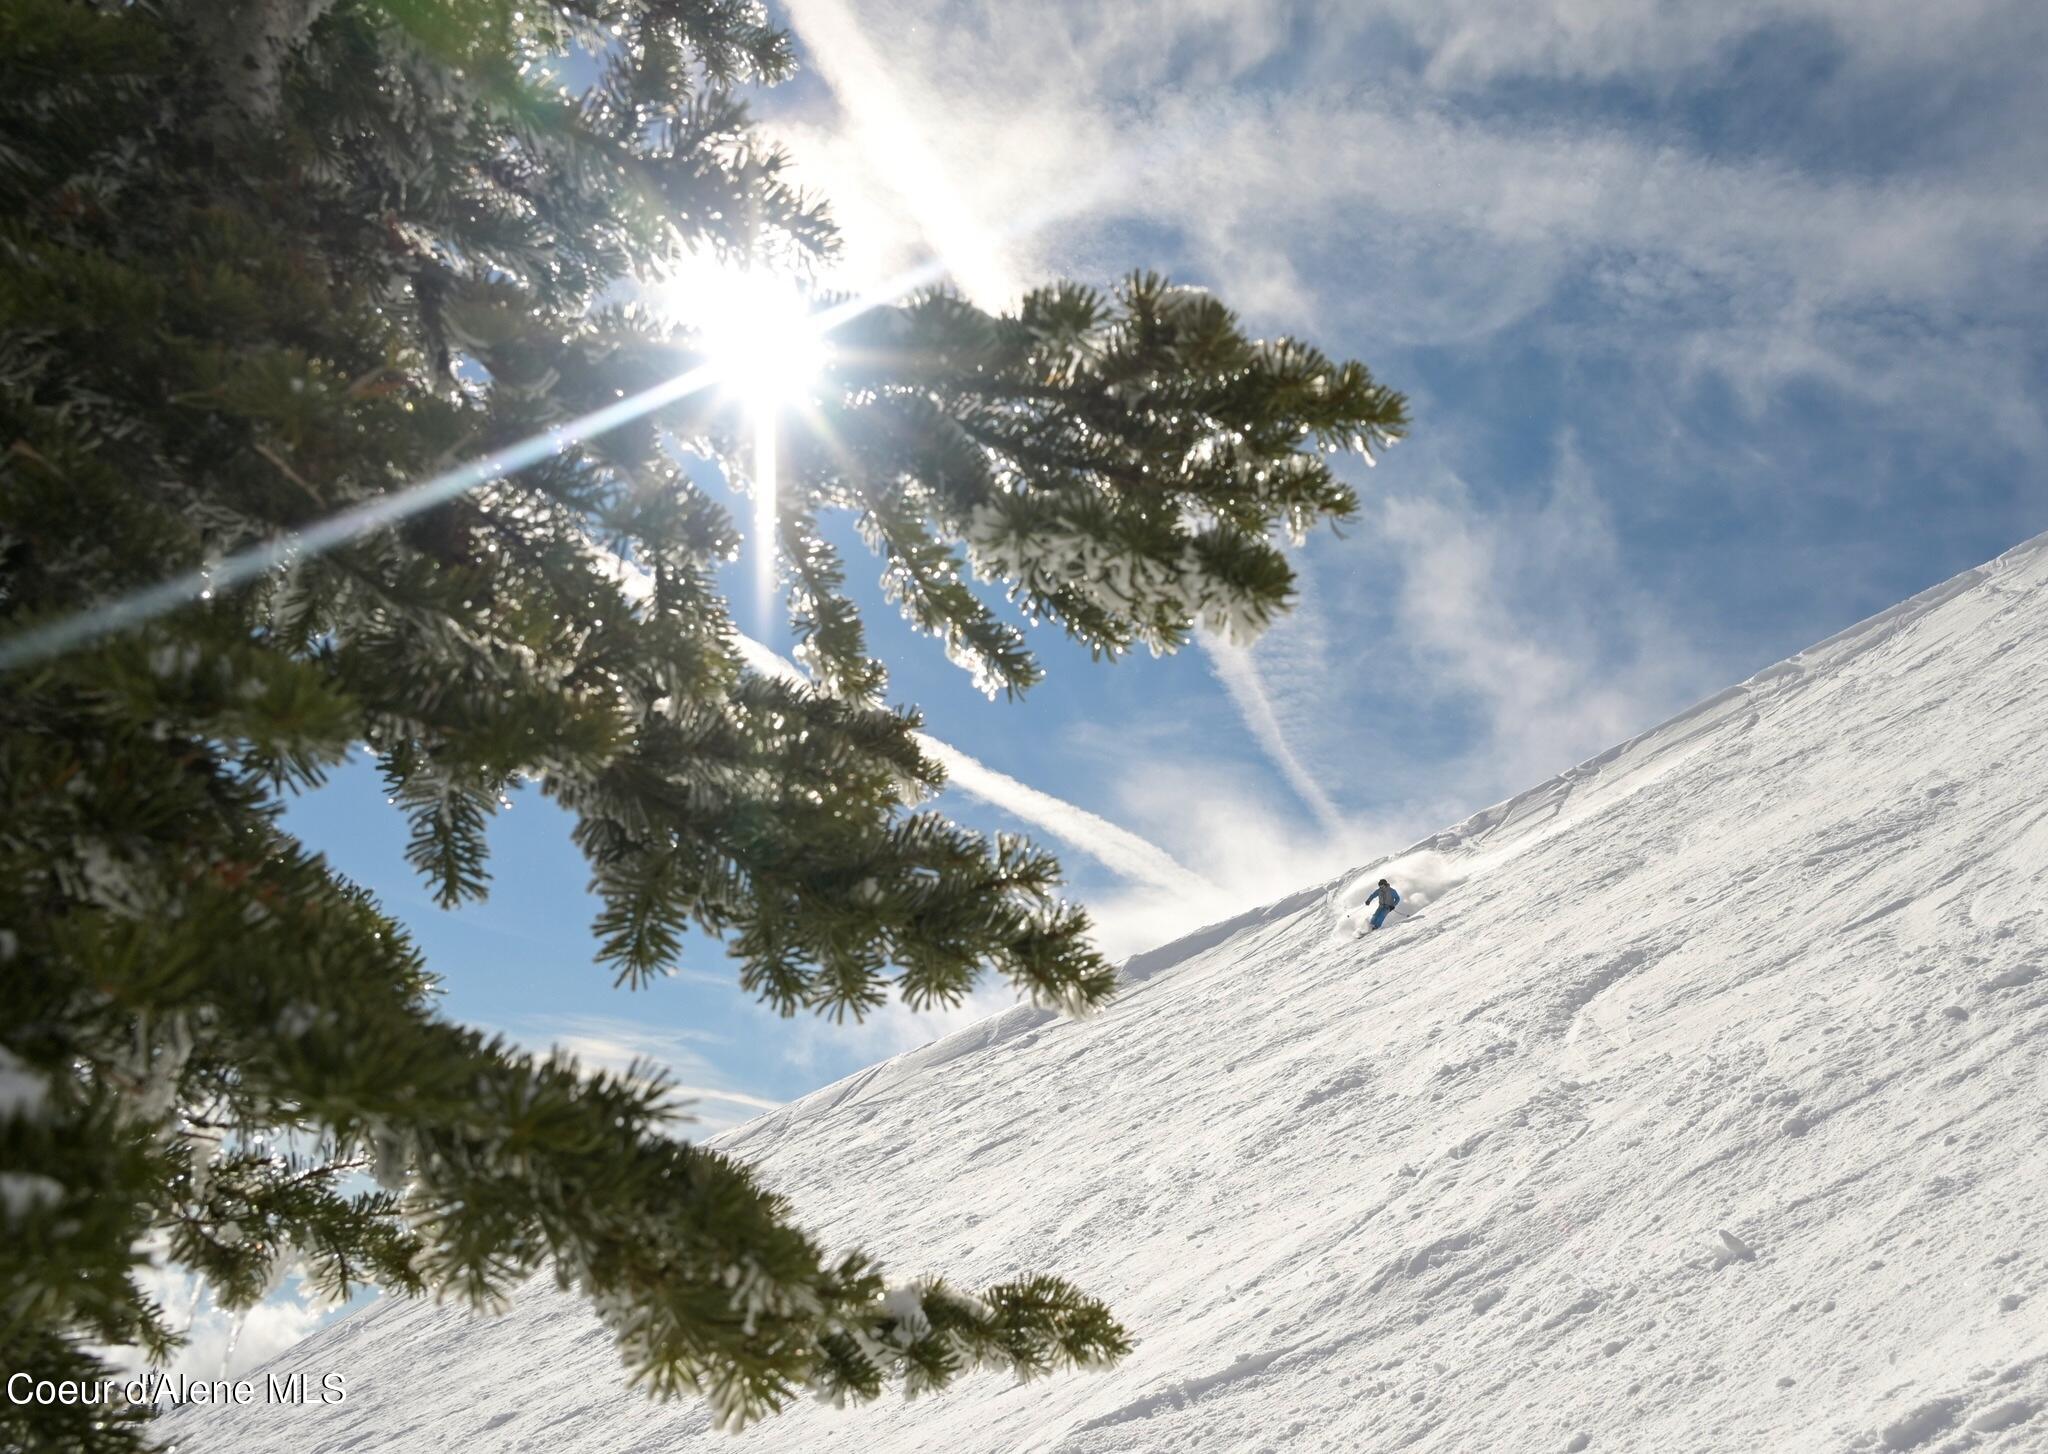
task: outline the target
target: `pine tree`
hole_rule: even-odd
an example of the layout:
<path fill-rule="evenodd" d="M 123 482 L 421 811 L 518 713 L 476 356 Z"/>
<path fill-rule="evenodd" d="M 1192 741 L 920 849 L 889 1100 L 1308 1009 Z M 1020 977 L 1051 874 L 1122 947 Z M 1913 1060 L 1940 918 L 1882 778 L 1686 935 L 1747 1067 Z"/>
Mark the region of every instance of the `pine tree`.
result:
<path fill-rule="evenodd" d="M 589 1074 L 437 1018 L 429 971 L 397 922 L 279 824 L 279 803 L 366 743 L 412 829 L 410 859 L 444 905 L 485 894 L 487 827 L 515 784 L 532 783 L 570 810 L 601 901 L 597 957 L 636 986 L 673 966 L 687 925 L 724 939 L 746 987 L 786 1013 L 955 1003 L 991 968 L 1037 1001 L 1084 1013 L 1115 985 L 1047 855 L 1016 837 L 974 835 L 918 805 L 943 783 L 869 655 L 824 521 L 845 511 L 881 558 L 891 595 L 991 691 L 1023 692 L 1040 669 L 969 576 L 1104 655 L 1176 649 L 1198 625 L 1249 637 L 1288 605 L 1293 579 L 1277 539 L 1356 510 L 1323 453 L 1378 448 L 1404 426 L 1400 397 L 1298 342 L 1253 342 L 1218 300 L 1141 274 L 1110 295 L 1063 284 L 995 317 L 942 288 L 859 315 L 838 332 L 814 433 L 791 433 L 777 500 L 783 577 L 810 685 L 745 670 L 716 575 L 742 544 L 734 520 L 690 480 L 676 444 L 720 460 L 748 487 L 745 423 L 721 397 L 697 393 L 438 504 L 141 622 L 12 665 L 0 691 L 0 1362 L 53 1380 L 105 1378 L 104 1345 L 170 1350 L 177 1337 L 134 1276 L 152 1247 L 246 1306 L 291 1268 L 335 1296 L 367 1283 L 491 1302 L 543 1267 L 590 1298 L 634 1377 L 658 1395 L 695 1392 L 735 1426 L 807 1392 L 842 1400 L 930 1388 L 985 1365 L 1027 1376 L 1119 1358 L 1129 1338 L 1102 1304 L 1049 1276 L 968 1291 L 930 1280 L 890 1286 L 863 1256 L 828 1257 L 741 1163 L 678 1138 L 659 1077 Z M 754 136 L 735 88 L 784 78 L 792 48 L 748 0 L 13 0 L 0 11 L 0 638 L 10 639 L 404 491 L 410 483 L 688 372 L 703 348 L 688 324 L 623 300 L 688 250 L 737 261 L 828 256 L 833 226 Z M 27 1448 L 133 1449 L 149 1430 L 117 1406 L 7 1406 L 0 1435 Z M 597 70 L 576 95 L 553 77 L 571 54 Z M 648 584 L 623 593 L 620 558 Z"/>

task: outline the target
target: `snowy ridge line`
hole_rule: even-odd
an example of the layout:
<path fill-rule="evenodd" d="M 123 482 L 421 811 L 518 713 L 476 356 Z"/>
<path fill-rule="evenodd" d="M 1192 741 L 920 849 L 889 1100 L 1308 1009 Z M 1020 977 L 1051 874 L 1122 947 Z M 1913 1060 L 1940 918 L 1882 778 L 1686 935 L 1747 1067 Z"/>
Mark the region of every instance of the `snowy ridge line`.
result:
<path fill-rule="evenodd" d="M 1265 905 L 1255 907 L 1195 930 L 1155 948 L 1131 955 L 1120 968 L 1120 987 L 1133 986 L 1219 946 L 1247 930 L 1268 925 L 1313 907 L 1323 901 L 1336 885 L 1351 876 L 1351 870 L 1337 879 L 1297 892 Z"/>
<path fill-rule="evenodd" d="M 2015 571 L 2035 556 L 2048 554 L 2048 531 L 2015 545 L 1986 563 L 1965 571 L 1877 613 L 1755 675 L 1742 685 L 1753 684 L 1822 653 L 1828 665 L 1849 659 L 1861 652 L 1837 650 L 1880 626 L 1891 626 L 1884 636 L 1977 585 Z M 1881 639 L 1868 643 L 1861 650 L 1880 643 Z"/>
<path fill-rule="evenodd" d="M 826 1113 L 841 1106 L 862 1101 L 921 1072 L 1030 1033 L 1062 1018 L 1055 1010 L 1020 1003 L 967 1027 L 868 1067 L 706 1141 L 706 1145 L 725 1151 L 765 1149 L 743 1144 L 776 1137 L 794 1121 Z"/>
<path fill-rule="evenodd" d="M 1831 672 L 1888 641 L 1901 630 L 1966 592 L 2048 555 L 2048 531 L 2012 547 L 1986 563 L 1964 571 L 1868 617 L 1696 703 L 1673 716 L 1531 788 L 1488 807 L 1400 851 L 1380 857 L 1344 875 L 1327 888 L 1326 904 L 1334 913 L 1339 892 L 1358 877 L 1420 853 L 1445 853 L 1491 843 L 1511 828 L 1527 826 L 1529 833 L 1506 837 L 1497 847 L 1526 847 L 1538 828 L 1559 824 L 1565 804 L 1586 789 L 1632 779 L 1636 788 L 1653 781 L 1691 756 L 1678 750 L 1697 743 L 1748 706 L 1753 727 L 1763 707 L 1822 673 Z M 1607 768 L 1626 762 L 1625 775 L 1608 784 Z M 1604 810 L 1627 794 L 1613 794 L 1590 807 Z M 1539 808 L 1549 811 L 1529 822 Z"/>
<path fill-rule="evenodd" d="M 1066 1019 L 1054 1010 L 1019 1004 L 937 1040 L 864 1069 L 710 1139 L 706 1144 L 728 1151 L 741 1150 L 742 1144 L 778 1135 L 794 1118 L 819 1114 L 869 1098 L 927 1070 L 1032 1033 Z M 1119 996 L 1166 971 L 1225 944 L 1247 930 L 1265 926 L 1322 904 L 1343 880 L 1339 878 L 1210 924 L 1158 947 L 1128 957 L 1119 968 Z"/>
<path fill-rule="evenodd" d="M 1341 893 L 1360 877 L 1419 854 L 1531 846 L 1541 828 L 1560 828 L 1566 802 L 1598 787 L 1646 786 L 1692 756 L 1685 749 L 1698 744 L 1748 707 L 1752 726 L 1763 707 L 1824 671 L 1832 671 L 1892 638 L 1898 631 L 1987 580 L 2008 574 L 2048 551 L 2047 531 L 1973 567 L 1844 629 L 1545 781 L 1410 845 L 1268 904 L 1241 912 L 1129 957 L 1120 968 L 1120 990 L 1129 990 L 1242 934 L 1316 906 L 1336 920 Z M 796 1116 L 819 1114 L 894 1087 L 909 1076 L 1039 1030 L 1062 1018 L 1051 1010 L 1020 1004 L 961 1030 L 861 1071 L 722 1134 L 708 1143 L 728 1151 L 779 1133 Z M 1608 808 L 1629 794 L 1617 791 L 1586 807 L 1588 812 Z M 1528 830 L 1494 843 L 1516 827 Z M 1626 765 L 1618 775 L 1607 771 L 1617 763 Z"/>

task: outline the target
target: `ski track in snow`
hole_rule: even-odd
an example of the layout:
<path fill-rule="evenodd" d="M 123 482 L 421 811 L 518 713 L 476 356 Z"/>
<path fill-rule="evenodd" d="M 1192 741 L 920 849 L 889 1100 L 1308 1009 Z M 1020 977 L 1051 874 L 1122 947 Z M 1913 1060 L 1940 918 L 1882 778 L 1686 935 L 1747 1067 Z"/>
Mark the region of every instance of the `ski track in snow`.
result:
<path fill-rule="evenodd" d="M 1752 678 L 1656 729 L 1388 861 L 1132 960 L 1118 1004 L 1089 1022 L 1020 1008 L 844 1081 L 726 1135 L 827 1243 L 876 1253 L 894 1277 L 939 1270 L 970 1286 L 1028 1269 L 1063 1272 L 1109 1300 L 1139 1340 L 1122 1368 L 1019 1386 L 991 1373 L 934 1398 L 842 1411 L 805 1404 L 738 1437 L 715 1435 L 695 1403 L 654 1404 L 625 1387 L 613 1347 L 579 1298 L 538 1282 L 499 1320 L 428 1302 L 384 1301 L 297 1346 L 269 1371 L 347 1374 L 346 1405 L 185 1410 L 168 1424 L 190 1447 L 317 1454 L 456 1446 L 473 1451 L 1223 1451 L 1935 1451 L 2048 1449 L 2048 676 L 2048 535 Z M 1427 865 L 1437 889 L 1383 932 L 1360 937 L 1354 904 L 1405 860 Z"/>

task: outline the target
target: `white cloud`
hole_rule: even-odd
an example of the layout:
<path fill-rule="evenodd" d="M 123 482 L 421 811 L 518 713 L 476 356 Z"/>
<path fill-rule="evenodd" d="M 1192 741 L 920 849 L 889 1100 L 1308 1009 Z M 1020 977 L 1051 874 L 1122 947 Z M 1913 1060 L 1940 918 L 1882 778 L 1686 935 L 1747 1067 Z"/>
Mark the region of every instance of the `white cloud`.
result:
<path fill-rule="evenodd" d="M 1154 947 L 1192 930 L 1330 878 L 1406 841 L 1407 824 L 1365 820 L 1330 830 L 1306 821 L 1246 768 L 1213 760 L 1159 758 L 1129 762 L 1121 774 L 1116 795 L 1119 811 L 1173 848 L 1218 887 L 1200 898 L 1165 894 L 1134 886 L 1103 887 L 1086 896 L 1105 952 L 1116 958 Z"/>
<path fill-rule="evenodd" d="M 1314 546 L 1302 564 L 1303 602 L 1253 649 L 1262 688 L 1247 723 L 1299 798 L 1320 797 L 1336 815 L 1304 821 L 1280 792 L 1245 769 L 1193 762 L 1180 744 L 1122 763 L 1118 814 L 1221 887 L 1203 904 L 1118 888 L 1089 897 L 1119 945 L 1271 898 L 1395 850 L 1652 725 L 1731 675 L 1735 668 L 1699 648 L 1652 593 L 1634 584 L 1616 528 L 1586 466 L 1566 439 L 1546 490 L 1538 499 L 1476 506 L 1464 482 L 1428 447 L 1412 460 L 1421 484 L 1380 498 L 1360 539 Z"/>
<path fill-rule="evenodd" d="M 1886 67 L 2016 39 L 2031 26 L 2038 33 L 2038 11 L 2019 0 L 1948 0 L 1937 6 L 1902 0 L 1723 0 L 1713 5 L 1672 5 L 1655 0 L 1558 0 L 1546 5 L 1507 0 L 1386 0 L 1374 9 L 1383 20 L 1400 25 L 1426 54 L 1425 74 L 1434 85 L 1459 88 L 1480 86 L 1508 76 L 1598 81 L 1618 77 L 1669 85 L 1679 76 L 1722 62 L 1733 45 L 1777 27 L 1816 26 L 1842 55 L 1863 67 Z"/>
<path fill-rule="evenodd" d="M 1049 269 L 1049 235 L 1055 224 L 1094 215 L 1128 191 L 1130 170 L 1148 164 L 1148 148 L 1181 151 L 1187 142 L 1160 130 L 1127 131 L 1125 117 L 1090 94 L 1106 74 L 1128 88 L 1167 84 L 1178 67 L 1222 81 L 1236 69 L 1234 54 L 1270 50 L 1285 28 L 1254 6 L 1210 1 L 1167 8 L 1156 4 L 1054 8 L 892 3 L 886 0 L 792 0 L 791 20 L 840 109 L 832 124 L 774 117 L 774 96 L 768 98 L 769 124 L 792 144 L 804 175 L 834 199 L 849 198 L 848 233 L 858 251 L 900 268 L 906 260 L 941 259 L 964 291 L 988 307 L 1005 304 Z M 1175 26 L 1195 26 L 1214 36 L 1205 54 L 1189 47 L 1160 48 L 1160 36 Z M 878 55 L 866 37 L 889 36 L 887 55 Z M 882 274 L 860 274 L 848 281 L 858 285 Z"/>
<path fill-rule="evenodd" d="M 1476 512 L 1455 477 L 1442 478 L 1435 492 L 1392 500 L 1385 507 L 1385 539 L 1399 562 L 1395 639 L 1442 690 L 1478 704 L 1486 730 L 1460 763 L 1460 775 L 1489 799 L 1542 780 L 1682 707 L 1715 679 L 1715 672 L 1649 593 L 1633 586 L 1619 559 L 1619 542 L 1588 472 L 1567 447 L 1545 499 Z"/>
<path fill-rule="evenodd" d="M 160 1369 L 208 1380 L 240 1377 L 294 1345 L 340 1311 L 333 1305 L 310 1295 L 294 1277 L 287 1277 L 276 1291 L 249 1309 L 232 1313 L 214 1303 L 204 1277 L 164 1262 L 161 1237 L 144 1249 L 148 1259 L 134 1273 L 144 1294 L 159 1303 L 167 1326 L 186 1337 L 183 1345 Z M 104 1349 L 109 1362 L 123 1371 L 139 1372 L 151 1366 L 139 1347 Z"/>

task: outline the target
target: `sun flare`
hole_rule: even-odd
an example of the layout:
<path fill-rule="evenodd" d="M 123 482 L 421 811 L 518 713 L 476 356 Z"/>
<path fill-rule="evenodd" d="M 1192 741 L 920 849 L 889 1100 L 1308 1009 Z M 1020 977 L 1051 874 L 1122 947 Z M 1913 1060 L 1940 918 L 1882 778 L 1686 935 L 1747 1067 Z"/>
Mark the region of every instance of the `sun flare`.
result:
<path fill-rule="evenodd" d="M 664 290 L 667 305 L 701 337 L 707 363 L 721 386 L 754 409 L 777 409 L 803 401 L 828 357 L 823 331 L 804 293 L 787 277 L 762 268 L 736 268 L 706 264 L 676 276 Z"/>
<path fill-rule="evenodd" d="M 739 401 L 746 411 L 753 436 L 752 486 L 756 571 L 756 607 L 765 615 L 774 585 L 779 435 L 783 414 L 806 403 L 829 354 L 822 322 L 798 287 L 786 277 L 762 268 L 729 268 L 707 263 L 676 276 L 664 290 L 669 308 L 700 336 L 706 363 L 720 389 Z"/>

